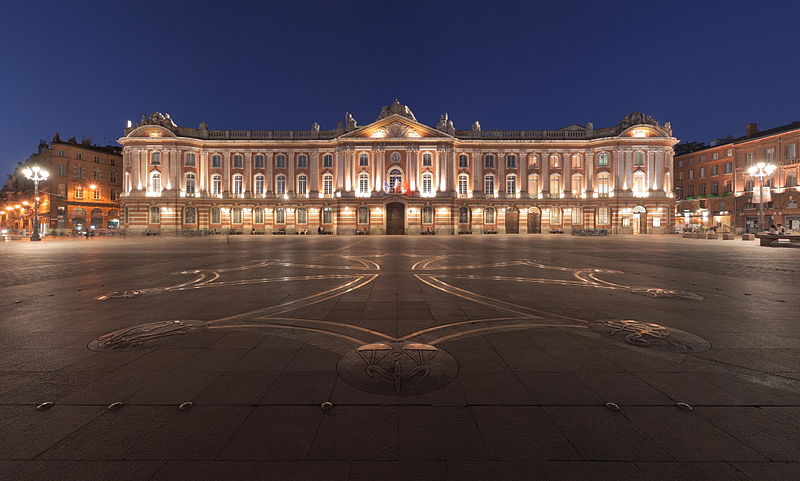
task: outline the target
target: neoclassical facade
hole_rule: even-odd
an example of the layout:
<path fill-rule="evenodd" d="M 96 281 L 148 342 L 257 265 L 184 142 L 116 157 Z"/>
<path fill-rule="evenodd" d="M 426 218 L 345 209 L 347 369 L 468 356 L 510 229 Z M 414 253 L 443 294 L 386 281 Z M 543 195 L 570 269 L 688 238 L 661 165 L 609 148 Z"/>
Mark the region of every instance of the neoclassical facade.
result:
<path fill-rule="evenodd" d="M 650 116 L 636 112 L 610 128 L 572 125 L 556 130 L 483 130 L 477 121 L 470 130 L 457 130 L 444 113 L 435 128 L 419 123 L 410 109 L 396 101 L 382 109 L 376 121 L 361 127 L 349 113 L 336 130 L 321 130 L 316 123 L 307 131 L 210 130 L 204 122 L 197 128 L 177 126 L 169 116 L 156 113 L 128 126 L 119 142 L 123 145 L 124 176 L 122 225 L 132 232 L 198 232 L 376 234 L 419 234 L 542 233 L 580 229 L 607 229 L 615 233 L 669 233 L 674 209 L 672 190 L 673 147 L 677 142 L 668 123 L 661 125 Z"/>

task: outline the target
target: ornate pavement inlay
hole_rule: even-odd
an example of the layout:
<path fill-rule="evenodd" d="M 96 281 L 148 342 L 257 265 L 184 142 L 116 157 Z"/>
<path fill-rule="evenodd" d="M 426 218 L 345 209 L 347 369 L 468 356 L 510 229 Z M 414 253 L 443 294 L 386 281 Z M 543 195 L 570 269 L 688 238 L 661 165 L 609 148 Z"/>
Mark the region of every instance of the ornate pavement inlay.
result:
<path fill-rule="evenodd" d="M 96 297 L 98 301 L 123 301 L 156 294 L 169 295 L 192 289 L 227 288 L 256 284 L 298 282 L 305 284 L 292 292 L 308 294 L 303 297 L 290 297 L 280 303 L 207 321 L 166 321 L 144 324 L 106 334 L 92 341 L 88 348 L 102 351 L 137 346 L 154 340 L 204 329 L 258 330 L 291 337 L 302 335 L 303 342 L 314 343 L 341 355 L 337 368 L 341 379 L 360 390 L 383 395 L 411 395 L 437 390 L 454 380 L 460 371 L 456 359 L 440 347 L 441 343 L 464 337 L 499 331 L 544 328 L 593 329 L 635 345 L 682 352 L 697 352 L 709 348 L 706 341 L 689 333 L 654 324 L 628 320 L 597 323 L 491 297 L 451 283 L 450 279 L 511 282 L 603 290 L 614 290 L 661 299 L 701 300 L 702 296 L 690 292 L 656 287 L 629 286 L 602 279 L 605 274 L 621 274 L 620 271 L 587 267 L 575 268 L 549 265 L 530 259 L 523 259 L 483 264 L 468 264 L 461 255 L 430 256 L 405 253 L 353 256 L 345 256 L 332 253 L 317 256 L 330 263 L 303 264 L 280 259 L 270 259 L 236 267 L 187 270 L 175 274 L 192 277 L 184 282 L 164 287 L 154 287 L 114 292 Z M 357 325 L 355 318 L 351 323 L 293 317 L 299 309 L 330 300 L 368 286 L 382 274 L 382 258 L 389 258 L 390 265 L 397 264 L 398 257 L 412 264 L 407 273 L 423 285 L 500 313 L 497 317 L 464 320 L 436 325 L 398 337 Z M 550 277 L 533 277 L 473 274 L 468 271 L 506 268 L 547 273 Z M 279 274 L 247 276 L 247 271 L 280 270 Z M 286 275 L 286 269 L 300 269 L 299 275 Z M 316 292 L 306 283 L 320 280 Z"/>
<path fill-rule="evenodd" d="M 631 345 L 678 352 L 700 352 L 708 350 L 711 346 L 708 341 L 696 335 L 678 329 L 670 328 L 654 323 L 625 319 L 613 319 L 592 323 L 592 329 L 614 338 L 623 340 Z"/>
<path fill-rule="evenodd" d="M 457 361 L 447 352 L 429 344 L 410 342 L 390 341 L 363 345 L 346 353 L 339 361 L 337 368 L 340 377 L 350 385 L 363 391 L 385 395 L 399 395 L 420 394 L 437 390 L 454 380 L 459 370 Z"/>
<path fill-rule="evenodd" d="M 140 345 L 146 342 L 161 338 L 202 330 L 207 327 L 207 322 L 201 321 L 172 320 L 174 321 L 161 321 L 144 324 L 122 329 L 108 333 L 98 337 L 89 344 L 88 348 L 95 351 L 112 350 L 121 349 Z"/>

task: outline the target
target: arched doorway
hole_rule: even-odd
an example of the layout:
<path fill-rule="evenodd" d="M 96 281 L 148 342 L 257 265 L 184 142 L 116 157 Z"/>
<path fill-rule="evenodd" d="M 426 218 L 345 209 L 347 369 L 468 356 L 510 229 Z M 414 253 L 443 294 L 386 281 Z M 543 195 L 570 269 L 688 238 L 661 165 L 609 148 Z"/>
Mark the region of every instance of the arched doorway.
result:
<path fill-rule="evenodd" d="M 98 229 L 103 228 L 103 214 L 101 209 L 96 208 L 91 211 L 91 228 Z"/>
<path fill-rule="evenodd" d="M 631 220 L 632 234 L 647 234 L 647 223 L 646 208 L 640 205 L 633 208 L 633 214 Z"/>
<path fill-rule="evenodd" d="M 505 227 L 506 233 L 511 234 L 519 234 L 519 211 L 515 207 L 511 207 L 506 209 L 505 214 Z"/>
<path fill-rule="evenodd" d="M 403 203 L 395 202 L 387 204 L 386 209 L 387 214 L 386 235 L 404 235 L 405 211 L 405 207 Z"/>
<path fill-rule="evenodd" d="M 86 219 L 86 214 L 84 208 L 77 207 L 73 209 L 71 217 L 72 227 L 75 229 L 80 229 L 85 227 Z"/>
<path fill-rule="evenodd" d="M 528 210 L 527 231 L 530 234 L 541 233 L 541 213 L 538 207 L 532 207 Z"/>

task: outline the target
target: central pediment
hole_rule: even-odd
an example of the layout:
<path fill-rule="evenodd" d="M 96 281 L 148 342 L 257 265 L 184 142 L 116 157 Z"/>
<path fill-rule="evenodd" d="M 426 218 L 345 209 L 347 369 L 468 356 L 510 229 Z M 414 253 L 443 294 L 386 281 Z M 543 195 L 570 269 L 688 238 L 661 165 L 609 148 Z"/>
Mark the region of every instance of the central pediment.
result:
<path fill-rule="evenodd" d="M 361 138 L 384 139 L 413 139 L 437 137 L 444 138 L 451 137 L 445 133 L 427 126 L 409 118 L 399 114 L 393 114 L 385 118 L 380 119 L 375 122 L 343 135 L 342 138 Z"/>

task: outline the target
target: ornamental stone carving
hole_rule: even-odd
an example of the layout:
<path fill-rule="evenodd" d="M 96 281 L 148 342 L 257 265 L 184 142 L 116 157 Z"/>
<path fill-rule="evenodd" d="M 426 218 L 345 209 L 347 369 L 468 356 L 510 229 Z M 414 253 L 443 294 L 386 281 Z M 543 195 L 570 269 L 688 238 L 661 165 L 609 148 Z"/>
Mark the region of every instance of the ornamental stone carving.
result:
<path fill-rule="evenodd" d="M 143 114 L 140 119 L 137 123 L 137 127 L 147 125 L 156 125 L 164 127 L 174 131 L 178 127 L 175 123 L 171 118 L 169 113 L 163 114 L 159 112 L 155 112 L 147 116 Z"/>
<path fill-rule="evenodd" d="M 377 120 L 380 120 L 396 114 L 410 119 L 414 121 L 418 121 L 409 107 L 400 103 L 396 98 L 395 100 L 391 105 L 387 106 L 383 106 L 378 116 Z"/>

